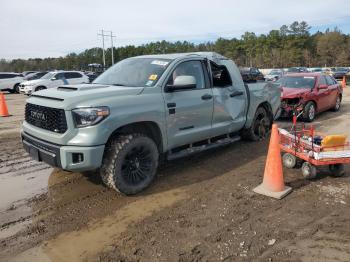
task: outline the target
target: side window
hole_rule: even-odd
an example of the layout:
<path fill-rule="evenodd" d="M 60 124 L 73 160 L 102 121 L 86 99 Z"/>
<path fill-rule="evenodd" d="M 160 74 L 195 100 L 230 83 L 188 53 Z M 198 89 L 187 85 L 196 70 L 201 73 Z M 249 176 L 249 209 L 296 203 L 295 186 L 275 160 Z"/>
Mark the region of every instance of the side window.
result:
<path fill-rule="evenodd" d="M 222 65 L 218 65 L 212 62 L 210 63 L 212 74 L 213 86 L 216 87 L 221 87 L 232 86 L 232 81 L 229 73 L 226 67 Z"/>
<path fill-rule="evenodd" d="M 80 73 L 76 72 L 68 72 L 64 73 L 66 79 L 79 78 L 81 78 L 82 77 Z"/>
<path fill-rule="evenodd" d="M 326 77 L 322 75 L 321 77 L 320 75 L 319 81 L 319 85 L 327 85 L 327 83 L 325 78 Z"/>
<path fill-rule="evenodd" d="M 55 75 L 55 78 L 58 79 L 64 79 L 64 74 L 63 73 L 59 73 Z"/>
<path fill-rule="evenodd" d="M 326 77 L 327 85 L 330 86 L 335 84 L 334 80 L 332 79 L 333 78 L 327 75 Z"/>
<path fill-rule="evenodd" d="M 172 85 L 173 84 L 176 77 L 185 75 L 187 76 L 191 76 L 195 77 L 196 81 L 196 87 L 197 89 L 201 89 L 205 88 L 204 75 L 202 64 L 200 61 L 188 61 L 182 63 L 176 67 L 169 79 L 167 83 L 168 85 Z"/>

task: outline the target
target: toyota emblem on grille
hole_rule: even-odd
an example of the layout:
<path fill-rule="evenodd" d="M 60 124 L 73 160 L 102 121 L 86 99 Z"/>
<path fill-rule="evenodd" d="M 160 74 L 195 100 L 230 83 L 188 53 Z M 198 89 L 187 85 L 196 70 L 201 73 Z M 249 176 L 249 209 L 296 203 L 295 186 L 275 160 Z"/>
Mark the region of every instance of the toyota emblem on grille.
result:
<path fill-rule="evenodd" d="M 46 121 L 46 115 L 42 112 L 35 111 L 31 111 L 31 117 L 42 121 Z"/>

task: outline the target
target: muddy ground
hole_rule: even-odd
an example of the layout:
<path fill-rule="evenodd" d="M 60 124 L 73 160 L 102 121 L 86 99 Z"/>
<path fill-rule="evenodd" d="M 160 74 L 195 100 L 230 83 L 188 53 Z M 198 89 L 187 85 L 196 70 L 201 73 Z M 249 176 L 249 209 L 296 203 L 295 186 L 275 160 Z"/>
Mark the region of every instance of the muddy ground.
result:
<path fill-rule="evenodd" d="M 328 169 L 321 169 L 317 179 L 311 181 L 303 180 L 299 169 L 284 170 L 286 184 L 293 188 L 293 192 L 282 200 L 275 200 L 253 193 L 252 189 L 261 183 L 267 151 L 267 142 L 250 143 L 242 142 L 187 158 L 164 164 L 160 168 L 158 177 L 151 187 L 142 194 L 132 197 L 126 197 L 104 187 L 95 173 L 70 173 L 51 168 L 45 164 L 32 161 L 22 148 L 19 136 L 20 124 L 23 118 L 24 95 L 5 95 L 12 117 L 0 119 L 0 261 L 219 261 L 350 261 L 350 168 L 346 167 L 346 176 L 339 178 L 329 177 Z M 315 122 L 316 127 L 322 132 L 350 134 L 350 91 L 346 89 L 341 112 L 327 112 L 320 115 Z M 285 120 L 280 125 L 289 125 Z"/>

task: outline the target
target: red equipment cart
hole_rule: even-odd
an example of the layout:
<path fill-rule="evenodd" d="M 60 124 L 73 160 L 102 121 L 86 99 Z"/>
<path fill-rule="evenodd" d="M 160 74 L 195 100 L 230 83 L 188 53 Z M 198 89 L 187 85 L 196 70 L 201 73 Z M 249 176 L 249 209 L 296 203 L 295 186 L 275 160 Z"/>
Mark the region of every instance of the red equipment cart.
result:
<path fill-rule="evenodd" d="M 291 130 L 279 129 L 281 151 L 284 152 L 282 159 L 283 161 L 283 165 L 289 168 L 293 168 L 301 164 L 301 170 L 304 177 L 310 179 L 316 177 L 317 173 L 316 167 L 328 165 L 332 176 L 344 176 L 344 164 L 350 163 L 350 146 L 349 142 L 346 142 L 346 136 L 330 136 L 314 131 L 313 126 L 307 127 L 302 123 L 297 127 L 295 116 L 293 119 L 293 125 Z"/>

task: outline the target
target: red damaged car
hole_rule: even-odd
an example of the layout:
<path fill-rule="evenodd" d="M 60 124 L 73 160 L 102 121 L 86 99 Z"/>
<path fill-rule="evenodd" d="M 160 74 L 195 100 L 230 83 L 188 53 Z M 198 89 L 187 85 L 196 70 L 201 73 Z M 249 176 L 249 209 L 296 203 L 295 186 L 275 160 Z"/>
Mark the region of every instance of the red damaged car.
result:
<path fill-rule="evenodd" d="M 294 73 L 292 74 L 287 74 L 278 81 L 282 90 L 281 97 L 281 117 L 289 117 L 293 115 L 293 110 L 297 110 L 298 114 L 301 113 L 304 121 L 311 122 L 315 119 L 316 114 L 330 109 L 337 111 L 340 109 L 342 97 L 342 86 L 331 76 L 320 73 Z"/>

